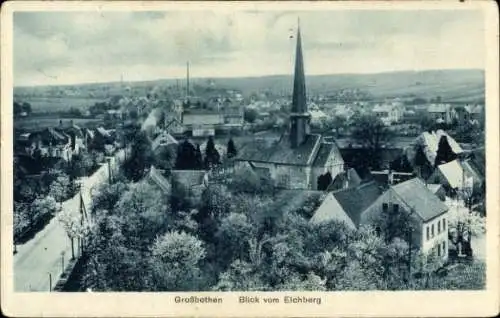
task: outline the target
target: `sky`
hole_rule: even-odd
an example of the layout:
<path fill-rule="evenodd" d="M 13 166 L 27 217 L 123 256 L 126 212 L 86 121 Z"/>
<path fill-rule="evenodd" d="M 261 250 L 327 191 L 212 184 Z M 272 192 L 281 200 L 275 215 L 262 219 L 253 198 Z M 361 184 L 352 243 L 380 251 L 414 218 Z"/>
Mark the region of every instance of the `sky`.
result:
<path fill-rule="evenodd" d="M 484 22 L 482 12 L 469 10 L 381 11 L 356 10 L 344 11 L 183 11 L 101 12 L 97 11 L 77 12 L 15 12 L 13 34 L 14 86 L 53 85 L 117 81 L 123 76 L 124 81 L 135 81 L 185 77 L 186 61 L 190 62 L 191 77 L 229 77 L 291 74 L 293 70 L 295 35 L 298 17 L 300 21 L 306 75 L 349 73 L 372 73 L 409 70 L 485 68 Z"/>

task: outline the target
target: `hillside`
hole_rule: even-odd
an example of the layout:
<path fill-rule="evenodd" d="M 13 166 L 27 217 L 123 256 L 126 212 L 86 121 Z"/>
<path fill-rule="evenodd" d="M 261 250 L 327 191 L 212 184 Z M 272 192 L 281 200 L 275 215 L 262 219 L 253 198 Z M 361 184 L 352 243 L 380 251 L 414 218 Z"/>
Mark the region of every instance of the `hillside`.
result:
<path fill-rule="evenodd" d="M 418 97 L 429 99 L 440 96 L 443 101 L 456 102 L 479 102 L 484 100 L 485 85 L 484 80 L 484 70 L 433 70 L 431 71 L 406 71 L 372 74 L 352 74 L 318 75 L 307 76 L 307 86 L 310 94 L 327 94 L 345 90 L 357 90 L 376 99 L 399 97 Z M 213 78 L 216 88 L 232 89 L 239 90 L 246 96 L 254 92 L 265 91 L 276 93 L 290 92 L 292 85 L 292 75 L 274 75 L 272 76 L 229 78 Z M 69 92 L 76 97 L 91 96 L 98 98 L 105 93 L 109 95 L 121 92 L 120 83 L 100 83 L 53 87 L 20 87 L 14 89 L 14 96 L 27 95 L 37 95 L 41 94 L 46 96 L 61 91 Z M 163 88 L 167 86 L 184 85 L 184 80 L 168 79 L 162 79 L 143 82 L 125 83 L 132 91 L 143 92 L 155 88 Z M 193 85 L 206 86 L 207 79 L 192 79 Z"/>

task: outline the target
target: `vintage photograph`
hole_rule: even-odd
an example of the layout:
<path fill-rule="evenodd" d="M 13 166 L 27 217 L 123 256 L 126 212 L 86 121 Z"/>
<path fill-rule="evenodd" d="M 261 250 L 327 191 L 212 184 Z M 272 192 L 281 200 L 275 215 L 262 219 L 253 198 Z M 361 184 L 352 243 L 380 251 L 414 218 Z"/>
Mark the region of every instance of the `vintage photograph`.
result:
<path fill-rule="evenodd" d="M 12 275 L 14 292 L 96 292 L 264 291 L 394 291 L 485 290 L 487 265 L 485 112 L 488 107 L 485 90 L 486 55 L 484 10 L 472 8 L 465 10 L 303 10 L 246 8 L 238 11 L 216 6 L 197 10 L 126 10 L 16 11 L 12 16 L 13 216 Z"/>

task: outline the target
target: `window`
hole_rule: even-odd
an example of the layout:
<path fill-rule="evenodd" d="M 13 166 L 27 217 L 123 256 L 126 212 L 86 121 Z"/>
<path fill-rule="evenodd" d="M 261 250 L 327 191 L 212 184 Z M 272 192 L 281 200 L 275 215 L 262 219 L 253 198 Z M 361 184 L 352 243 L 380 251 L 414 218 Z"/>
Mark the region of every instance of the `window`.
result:
<path fill-rule="evenodd" d="M 381 234 L 381 229 L 378 225 L 375 229 L 376 234 L 379 238 Z"/>
<path fill-rule="evenodd" d="M 439 234 L 441 231 L 441 221 L 438 221 L 437 233 Z"/>
<path fill-rule="evenodd" d="M 393 211 L 395 214 L 399 212 L 399 204 L 393 204 Z"/>
<path fill-rule="evenodd" d="M 441 244 L 438 244 L 437 249 L 437 255 L 440 256 L 441 256 Z"/>
<path fill-rule="evenodd" d="M 427 226 L 426 229 L 426 239 L 429 240 L 430 239 L 429 230 L 429 226 Z"/>
<path fill-rule="evenodd" d="M 388 204 L 387 203 L 383 203 L 382 206 L 382 208 L 383 212 L 387 212 L 388 210 Z"/>
<path fill-rule="evenodd" d="M 447 230 L 446 229 L 446 220 L 444 217 L 442 221 L 443 223 L 443 231 Z"/>
<path fill-rule="evenodd" d="M 443 255 L 446 255 L 446 241 L 443 241 L 442 243 Z"/>
<path fill-rule="evenodd" d="M 434 224 L 432 224 L 431 227 L 431 237 L 434 237 Z"/>

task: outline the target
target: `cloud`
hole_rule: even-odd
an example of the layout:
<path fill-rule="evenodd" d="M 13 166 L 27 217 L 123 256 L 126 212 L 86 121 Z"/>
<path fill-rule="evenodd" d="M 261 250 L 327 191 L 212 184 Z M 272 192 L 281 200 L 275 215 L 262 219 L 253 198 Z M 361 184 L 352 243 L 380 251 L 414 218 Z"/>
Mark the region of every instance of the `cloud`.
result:
<path fill-rule="evenodd" d="M 321 11 L 228 11 L 206 10 L 202 11 L 122 12 L 20 12 L 14 14 L 14 85 L 38 85 L 117 80 L 123 73 L 126 80 L 134 80 L 184 76 L 186 61 L 191 61 L 193 76 L 240 76 L 291 73 L 295 41 L 297 17 L 301 18 L 305 63 L 308 74 L 373 72 L 409 69 L 484 67 L 483 21 L 480 12 L 472 11 Z"/>

